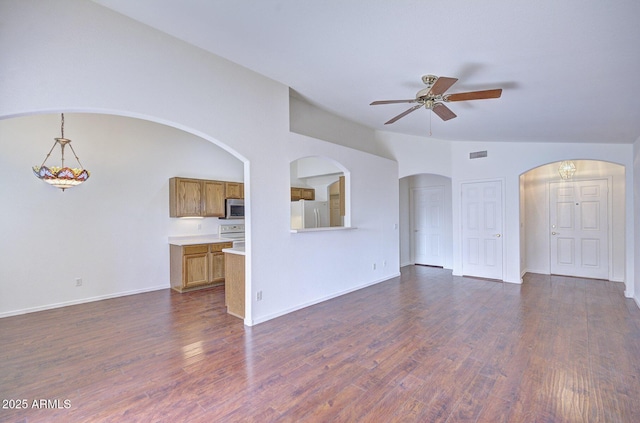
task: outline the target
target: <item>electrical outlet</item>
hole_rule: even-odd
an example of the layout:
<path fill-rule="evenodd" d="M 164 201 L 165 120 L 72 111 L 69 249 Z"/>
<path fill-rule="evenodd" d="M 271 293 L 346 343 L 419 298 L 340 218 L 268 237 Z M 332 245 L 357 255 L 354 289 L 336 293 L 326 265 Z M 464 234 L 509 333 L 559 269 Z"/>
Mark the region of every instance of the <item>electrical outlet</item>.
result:
<path fill-rule="evenodd" d="M 75 279 L 76 283 L 76 287 L 78 287 L 82 286 L 83 282 L 81 278 L 77 278 Z"/>
<path fill-rule="evenodd" d="M 257 291 L 257 294 L 256 295 L 257 301 L 261 301 L 263 297 L 263 295 L 262 291 Z"/>

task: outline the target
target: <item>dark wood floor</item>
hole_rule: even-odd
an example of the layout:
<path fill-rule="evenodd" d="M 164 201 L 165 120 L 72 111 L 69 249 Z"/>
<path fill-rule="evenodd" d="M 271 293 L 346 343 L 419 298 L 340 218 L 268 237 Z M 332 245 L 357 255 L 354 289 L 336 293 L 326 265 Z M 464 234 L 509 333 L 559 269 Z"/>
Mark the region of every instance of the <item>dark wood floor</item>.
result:
<path fill-rule="evenodd" d="M 401 269 L 403 276 L 250 328 L 224 312 L 221 288 L 181 294 L 166 290 L 0 319 L 0 400 L 0 421 L 123 422 L 276 422 L 434 422 L 438 421 L 519 422 L 640 422 L 640 311 L 632 300 L 624 299 L 622 283 L 528 274 L 522 286 L 453 276 L 446 270 L 412 266 Z"/>

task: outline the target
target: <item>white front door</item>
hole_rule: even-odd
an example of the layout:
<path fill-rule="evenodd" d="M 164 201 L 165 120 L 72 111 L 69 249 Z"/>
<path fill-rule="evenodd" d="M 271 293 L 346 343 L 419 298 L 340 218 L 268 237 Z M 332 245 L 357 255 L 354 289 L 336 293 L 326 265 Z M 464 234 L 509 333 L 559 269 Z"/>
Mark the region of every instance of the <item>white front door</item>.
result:
<path fill-rule="evenodd" d="M 608 180 L 592 180 L 590 181 L 567 181 L 550 183 L 550 272 L 554 274 L 601 279 L 609 279 L 608 259 L 609 252 L 608 245 Z"/>
<path fill-rule="evenodd" d="M 462 269 L 464 275 L 503 280 L 503 244 L 502 239 L 503 217 L 502 181 L 488 181 L 488 182 L 468 183 L 462 183 L 462 201 L 461 206 L 462 214 Z"/>
<path fill-rule="evenodd" d="M 444 266 L 444 260 L 443 248 L 444 236 L 444 187 L 439 186 L 437 187 L 416 188 L 412 190 L 413 206 L 412 214 L 413 218 L 413 245 L 414 263 L 433 266 Z"/>

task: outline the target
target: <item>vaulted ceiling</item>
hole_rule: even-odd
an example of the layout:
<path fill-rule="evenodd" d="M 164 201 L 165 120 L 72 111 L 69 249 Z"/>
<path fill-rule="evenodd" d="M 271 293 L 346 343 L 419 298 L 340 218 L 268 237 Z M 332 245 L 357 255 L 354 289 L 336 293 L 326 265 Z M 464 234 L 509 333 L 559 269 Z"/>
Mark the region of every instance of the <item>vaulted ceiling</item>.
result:
<path fill-rule="evenodd" d="M 309 102 L 323 109 L 375 129 L 447 140 L 627 143 L 632 143 L 640 137 L 640 3 L 636 0 L 487 0 L 483 1 L 439 0 L 93 0 L 98 3 L 253 70 L 288 86 Z M 420 77 L 427 74 L 459 78 L 447 93 L 503 88 L 502 98 L 496 99 L 446 103 L 458 117 L 445 122 L 429 110 L 421 108 L 390 125 L 383 124 L 414 104 L 369 105 L 373 100 L 412 99 L 425 87 Z"/>

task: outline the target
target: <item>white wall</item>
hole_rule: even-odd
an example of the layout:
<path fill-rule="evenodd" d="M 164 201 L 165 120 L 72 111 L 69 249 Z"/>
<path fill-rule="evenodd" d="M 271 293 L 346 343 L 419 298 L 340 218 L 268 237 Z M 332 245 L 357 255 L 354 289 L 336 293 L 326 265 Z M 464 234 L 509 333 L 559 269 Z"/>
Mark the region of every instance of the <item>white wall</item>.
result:
<path fill-rule="evenodd" d="M 524 271 L 546 274 L 550 274 L 550 260 L 549 229 L 549 183 L 561 181 L 557 170 L 560 163 L 555 163 L 542 166 L 525 173 L 523 178 L 524 206 L 524 216 L 525 236 Z M 577 171 L 573 178 L 575 180 L 600 179 L 610 179 L 610 225 L 611 244 L 609 249 L 610 253 L 609 280 L 623 282 L 625 273 L 625 172 L 622 166 L 601 161 L 575 160 Z"/>
<path fill-rule="evenodd" d="M 624 230 L 627 235 L 633 233 L 634 208 L 633 203 L 633 145 L 621 144 L 604 144 L 536 143 L 517 143 L 446 141 L 438 140 L 428 137 L 420 138 L 381 132 L 376 138 L 387 152 L 399 162 L 399 175 L 404 176 L 422 173 L 433 173 L 452 177 L 453 223 L 453 272 L 457 275 L 462 274 L 460 216 L 460 190 L 463 182 L 484 180 L 503 180 L 505 209 L 503 281 L 521 283 L 520 238 L 520 174 L 538 166 L 566 159 L 602 160 L 623 165 L 629 171 L 625 171 L 625 191 Z M 632 295 L 635 257 L 633 236 L 624 236 L 624 278 L 627 296 Z M 469 159 L 469 153 L 484 150 L 488 152 L 487 158 Z"/>
<path fill-rule="evenodd" d="M 385 157 L 384 151 L 380 150 L 377 145 L 373 140 L 375 134 L 373 129 L 360 125 L 329 112 L 321 109 L 309 103 L 295 92 L 291 91 L 290 102 L 290 130 L 295 133 L 335 143 Z"/>
<path fill-rule="evenodd" d="M 31 166 L 41 164 L 53 143 L 53 137 L 60 137 L 60 114 L 36 115 L 0 120 L 0 149 L 5 152 L 0 159 L 0 179 L 11 182 L 0 185 L 0 197 L 6 206 L 0 209 L 0 295 L 0 316 L 19 313 L 84 301 L 168 287 L 168 236 L 217 234 L 219 222 L 218 218 L 196 219 L 169 218 L 169 177 L 182 176 L 242 182 L 244 165 L 238 159 L 211 143 L 177 129 L 142 120 L 109 115 L 66 113 L 65 118 L 65 137 L 69 138 L 82 163 L 92 174 L 86 183 L 63 192 L 36 178 L 30 170 Z M 60 165 L 60 150 L 57 146 L 45 164 L 49 166 Z M 65 156 L 67 166 L 78 166 L 68 146 Z M 83 280 L 82 287 L 76 287 L 76 277 Z"/>
<path fill-rule="evenodd" d="M 84 112 L 107 113 L 141 118 L 175 127 L 219 145 L 244 163 L 247 221 L 247 324 L 253 324 L 309 304 L 398 275 L 398 168 L 395 162 L 339 145 L 289 132 L 289 88 L 221 58 L 214 56 L 90 2 L 75 0 L 48 2 L 10 0 L 1 2 L 0 57 L 2 77 L 0 81 L 0 118 L 43 112 Z M 333 158 L 350 170 L 352 223 L 357 230 L 309 234 L 290 234 L 290 161 L 313 154 Z M 136 252 L 157 268 L 167 269 L 167 259 L 155 253 L 162 247 L 158 244 Z M 132 275 L 126 266 L 118 269 L 123 285 L 130 286 Z M 47 253 L 38 251 L 30 256 L 37 266 Z M 47 281 L 34 281 L 33 289 L 44 289 Z M 264 299 L 258 303 L 252 293 L 262 289 Z M 129 258 L 135 251 L 126 248 L 119 253 Z M 2 284 L 22 284 L 27 278 L 20 278 Z M 93 160 L 83 153 L 87 168 Z M 69 263 L 64 258 L 59 266 L 66 269 Z M 99 229 L 107 237 L 112 228 Z M 79 189 L 89 191 L 91 181 Z M 364 134 L 359 128 L 346 133 Z M 339 139 L 341 132 L 332 132 L 331 136 Z M 59 301 L 74 299 L 65 294 Z"/>

